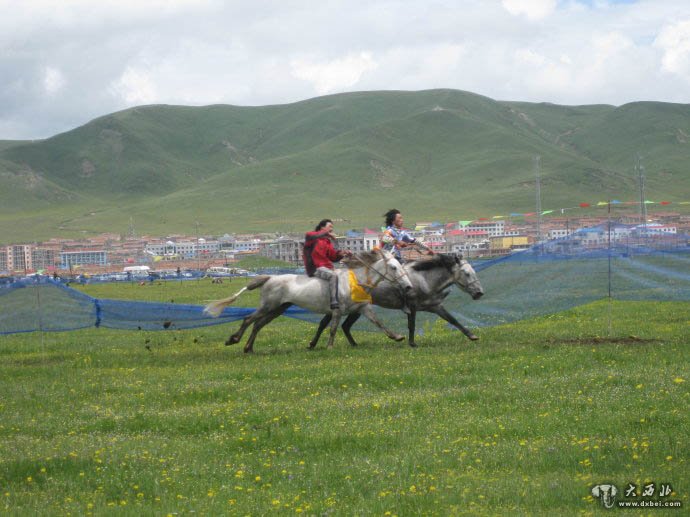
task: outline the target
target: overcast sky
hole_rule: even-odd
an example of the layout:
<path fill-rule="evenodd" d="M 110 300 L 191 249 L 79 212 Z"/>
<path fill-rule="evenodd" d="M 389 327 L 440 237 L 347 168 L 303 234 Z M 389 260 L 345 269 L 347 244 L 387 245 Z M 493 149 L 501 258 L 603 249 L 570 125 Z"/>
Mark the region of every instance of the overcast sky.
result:
<path fill-rule="evenodd" d="M 136 105 L 159 103 L 197 105 L 221 103 L 252 105 L 286 103 L 332 93 L 367 90 L 450 88 L 466 90 L 502 100 L 545 101 L 563 104 L 608 103 L 618 105 L 641 99 L 690 103 L 690 0 L 448 0 L 239 1 L 199 0 L 0 0 L 0 139 L 43 138 L 81 125 L 98 116 Z"/>

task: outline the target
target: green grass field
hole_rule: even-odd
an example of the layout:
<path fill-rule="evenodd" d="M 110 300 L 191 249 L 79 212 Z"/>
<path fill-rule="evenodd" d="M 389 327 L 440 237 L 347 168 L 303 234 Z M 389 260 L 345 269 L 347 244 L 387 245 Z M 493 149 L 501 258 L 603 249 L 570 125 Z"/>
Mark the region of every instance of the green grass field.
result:
<path fill-rule="evenodd" d="M 613 332 L 608 338 L 608 304 L 600 302 L 563 313 L 502 327 L 479 329 L 480 341 L 475 343 L 437 323 L 414 350 L 373 333 L 359 332 L 360 348 L 350 348 L 341 334 L 334 349 L 305 350 L 315 325 L 283 318 L 262 331 L 252 356 L 221 344 L 237 324 L 185 331 L 142 332 L 96 329 L 62 333 L 0 336 L 0 510 L 13 514 L 206 514 L 404 515 L 495 514 L 574 515 L 600 513 L 601 504 L 589 492 L 596 483 L 671 483 L 675 493 L 667 497 L 690 505 L 690 350 L 688 346 L 690 303 L 614 303 L 611 309 Z M 100 297 L 201 303 L 241 286 L 241 280 L 219 286 L 202 282 L 82 287 L 85 292 Z M 684 510 L 654 510 L 653 515 L 682 515 Z M 405 329 L 402 314 L 397 329 Z M 242 302 L 257 303 L 250 295 Z"/>

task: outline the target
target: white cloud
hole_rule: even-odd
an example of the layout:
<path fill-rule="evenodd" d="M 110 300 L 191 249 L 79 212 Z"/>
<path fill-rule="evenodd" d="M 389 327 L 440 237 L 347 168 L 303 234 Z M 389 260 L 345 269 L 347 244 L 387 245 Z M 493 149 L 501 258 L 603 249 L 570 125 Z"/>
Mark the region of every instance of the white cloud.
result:
<path fill-rule="evenodd" d="M 330 0 L 326 2 L 263 0 L 244 2 L 217 0 L 70 0 L 62 3 L 51 0 L 0 0 L 0 139 L 46 137 L 82 124 L 93 118 L 139 103 L 264 105 L 298 101 L 320 94 L 358 90 L 453 88 L 468 90 L 497 99 L 570 104 L 610 103 L 615 105 L 640 99 L 690 103 L 690 3 L 686 0 L 637 0 L 633 2 L 586 0 L 435 0 L 419 3 L 402 0 Z"/>
<path fill-rule="evenodd" d="M 546 58 L 542 55 L 530 49 L 519 49 L 515 51 L 515 56 L 517 60 L 524 63 L 528 65 L 537 66 L 541 66 L 546 62 Z"/>
<path fill-rule="evenodd" d="M 503 7 L 511 14 L 515 16 L 523 16 L 530 20 L 534 21 L 544 19 L 553 13 L 556 8 L 557 0 L 502 0 Z"/>
<path fill-rule="evenodd" d="M 43 83 L 44 88 L 46 93 L 50 96 L 54 95 L 62 89 L 65 84 L 65 79 L 62 73 L 58 68 L 50 67 L 46 67 L 44 72 Z"/>
<path fill-rule="evenodd" d="M 451 69 L 457 66 L 460 62 L 462 58 L 466 53 L 466 48 L 462 45 L 449 43 L 437 46 L 428 53 L 425 59 L 426 68 L 430 74 L 437 74 L 441 71 Z"/>
<path fill-rule="evenodd" d="M 291 62 L 292 76 L 312 83 L 316 92 L 320 95 L 343 90 L 357 84 L 365 72 L 376 69 L 378 65 L 370 52 L 361 52 L 356 54 L 349 54 L 341 58 L 323 62 L 316 62 L 306 59 L 296 59 Z"/>
<path fill-rule="evenodd" d="M 156 91 L 156 87 L 154 83 L 147 73 L 128 67 L 117 81 L 111 84 L 110 91 L 112 94 L 122 99 L 127 105 L 148 104 L 155 103 L 158 99 Z"/>
<path fill-rule="evenodd" d="M 690 19 L 664 26 L 657 37 L 654 42 L 654 46 L 662 50 L 663 54 L 662 63 L 663 70 L 683 76 L 690 80 Z"/>

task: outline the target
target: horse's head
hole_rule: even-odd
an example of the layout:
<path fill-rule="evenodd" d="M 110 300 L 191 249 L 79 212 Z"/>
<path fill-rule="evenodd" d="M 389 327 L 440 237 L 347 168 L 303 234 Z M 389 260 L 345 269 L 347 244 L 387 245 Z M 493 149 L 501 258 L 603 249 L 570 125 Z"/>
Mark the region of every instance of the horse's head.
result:
<path fill-rule="evenodd" d="M 406 271 L 398 261 L 393 254 L 385 250 L 376 249 L 371 251 L 358 253 L 348 260 L 348 268 L 364 267 L 368 272 L 368 276 L 371 276 L 374 284 L 377 284 L 384 280 L 400 286 L 406 290 L 409 290 L 413 288 L 412 284 Z"/>
<path fill-rule="evenodd" d="M 406 271 L 398 261 L 393 254 L 385 250 L 377 250 L 381 257 L 380 263 L 383 270 L 382 274 L 385 279 L 402 286 L 405 290 L 409 290 L 413 288 L 413 286 Z"/>
<path fill-rule="evenodd" d="M 460 253 L 456 255 L 454 255 L 455 263 L 452 268 L 453 280 L 456 285 L 462 290 L 468 293 L 475 300 L 477 300 L 483 296 L 484 292 L 476 272 L 467 260 L 466 261 Z"/>

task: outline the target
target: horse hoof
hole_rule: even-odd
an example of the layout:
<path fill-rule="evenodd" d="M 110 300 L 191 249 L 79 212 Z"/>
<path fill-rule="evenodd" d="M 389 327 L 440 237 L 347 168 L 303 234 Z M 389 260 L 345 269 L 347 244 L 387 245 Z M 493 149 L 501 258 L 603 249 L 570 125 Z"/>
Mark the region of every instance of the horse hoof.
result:
<path fill-rule="evenodd" d="M 471 335 L 467 337 L 472 341 L 475 341 L 479 340 L 479 337 L 475 335 Z"/>
<path fill-rule="evenodd" d="M 237 336 L 234 335 L 229 338 L 228 339 L 225 344 L 227 346 L 239 343 L 240 339 L 238 336 Z"/>
<path fill-rule="evenodd" d="M 415 348 L 418 346 L 415 342 L 410 342 L 409 345 L 410 347 Z"/>
<path fill-rule="evenodd" d="M 398 335 L 400 334 L 391 336 L 391 340 L 392 339 L 397 342 L 400 342 L 404 340 L 406 338 L 402 335 Z"/>
<path fill-rule="evenodd" d="M 246 349 L 245 347 L 244 352 L 246 354 L 248 354 L 253 353 L 253 349 Z"/>

